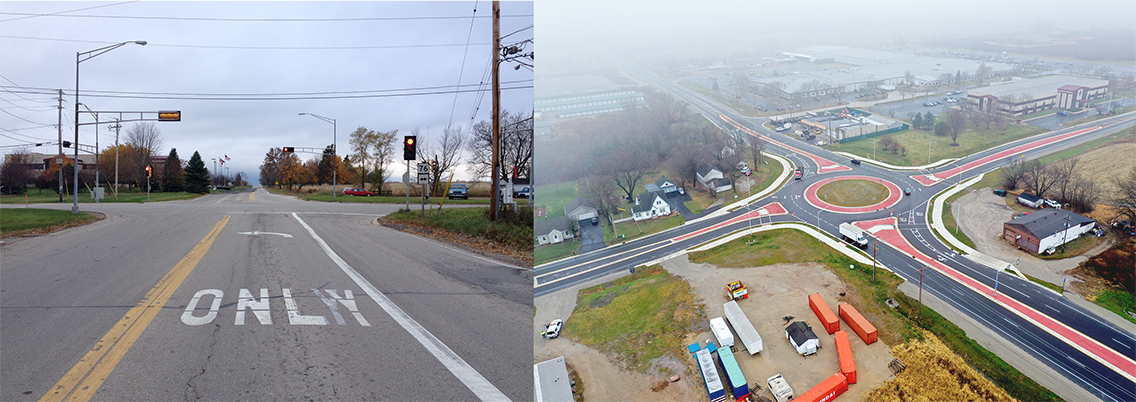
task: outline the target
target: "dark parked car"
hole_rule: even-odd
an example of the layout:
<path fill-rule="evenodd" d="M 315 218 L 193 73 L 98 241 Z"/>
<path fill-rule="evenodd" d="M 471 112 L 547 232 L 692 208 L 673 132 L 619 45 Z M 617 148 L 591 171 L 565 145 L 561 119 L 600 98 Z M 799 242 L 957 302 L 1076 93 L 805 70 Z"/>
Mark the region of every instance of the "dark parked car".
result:
<path fill-rule="evenodd" d="M 468 188 L 466 184 L 454 183 L 449 188 L 447 192 L 448 198 L 452 199 L 457 198 L 468 199 Z"/>
<path fill-rule="evenodd" d="M 859 165 L 861 164 L 861 160 L 857 159 L 853 159 L 852 158 L 851 163 L 855 165 Z"/>
<path fill-rule="evenodd" d="M 597 217 L 592 217 L 591 220 L 591 224 L 594 225 L 598 225 L 599 220 L 598 219 Z"/>
<path fill-rule="evenodd" d="M 1007 191 L 1003 189 L 994 189 L 993 192 L 994 194 L 1002 197 L 1006 197 L 1007 195 Z"/>

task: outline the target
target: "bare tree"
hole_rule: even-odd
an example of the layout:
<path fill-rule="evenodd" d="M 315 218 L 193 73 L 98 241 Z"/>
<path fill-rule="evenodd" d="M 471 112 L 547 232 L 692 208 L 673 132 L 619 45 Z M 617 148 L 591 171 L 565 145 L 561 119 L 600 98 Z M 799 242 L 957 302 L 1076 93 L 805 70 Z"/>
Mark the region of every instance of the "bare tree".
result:
<path fill-rule="evenodd" d="M 766 146 L 766 142 L 759 137 L 755 136 L 750 138 L 748 143 L 755 166 L 754 165 L 753 169 L 757 170 L 757 165 L 761 165 L 763 162 L 763 153 Z"/>
<path fill-rule="evenodd" d="M 590 201 L 597 207 L 604 212 L 605 217 L 609 217 L 613 214 L 620 203 L 616 195 L 617 187 L 610 177 L 602 176 L 590 176 L 579 181 L 578 184 L 581 194 Z"/>
<path fill-rule="evenodd" d="M 161 136 L 161 132 L 153 122 L 139 122 L 130 127 L 126 133 L 125 143 L 136 151 L 126 153 L 122 156 L 134 159 L 124 165 L 133 167 L 135 169 L 122 169 L 132 176 L 135 185 L 140 186 L 146 183 L 145 167 L 150 166 L 153 156 L 161 153 L 164 141 Z"/>
<path fill-rule="evenodd" d="M 1063 159 L 1051 165 L 1051 167 L 1056 175 L 1057 180 L 1055 184 L 1061 201 L 1068 201 L 1075 186 L 1078 178 L 1076 172 L 1076 168 L 1079 161 L 1079 156 L 1074 156 L 1069 158 Z"/>
<path fill-rule="evenodd" d="M 1001 186 L 1005 189 L 1013 191 L 1024 181 L 1026 169 L 1025 160 L 1019 157 L 1010 157 L 1006 164 L 1002 169 L 1003 177 Z"/>
<path fill-rule="evenodd" d="M 499 151 L 499 177 L 512 176 L 515 167 L 517 177 L 531 177 L 533 148 L 533 120 L 531 114 L 515 113 L 503 111 L 501 121 L 502 128 Z M 491 122 L 484 120 L 473 125 L 470 132 L 470 137 L 467 142 L 467 149 L 469 153 L 469 162 L 467 171 L 477 178 L 484 178 L 490 175 L 492 156 L 492 127 Z"/>
<path fill-rule="evenodd" d="M 704 153 L 701 148 L 694 144 L 688 144 L 683 146 L 674 152 L 668 162 L 672 174 L 676 175 L 673 179 L 682 187 L 686 188 L 687 183 L 693 188 L 697 182 L 697 171 L 699 167 L 705 160 Z"/>
<path fill-rule="evenodd" d="M 1065 203 L 1070 204 L 1072 208 L 1080 213 L 1089 213 L 1093 211 L 1100 198 L 1100 192 L 1095 182 L 1087 179 L 1079 175 L 1074 175 L 1071 181 L 1067 195 L 1063 196 Z"/>
<path fill-rule="evenodd" d="M 1120 215 L 1127 218 L 1131 222 L 1136 222 L 1136 168 L 1134 168 L 1125 175 L 1114 176 L 1111 181 L 1117 190 L 1112 199 L 1113 205 L 1117 208 Z"/>
<path fill-rule="evenodd" d="M 953 141 L 951 145 L 958 146 L 957 139 L 960 133 L 965 129 L 966 121 L 965 113 L 961 110 L 955 109 L 948 111 L 945 121 L 947 128 L 947 132 Z"/>
<path fill-rule="evenodd" d="M 1039 197 L 1044 197 L 1047 192 L 1055 185 L 1059 177 L 1055 169 L 1052 165 L 1044 164 L 1037 160 L 1033 160 L 1025 163 L 1025 173 L 1023 178 L 1026 188 Z"/>
<path fill-rule="evenodd" d="M 451 126 L 444 127 L 442 137 L 438 139 L 436 146 L 429 145 L 418 150 L 418 156 L 421 161 L 426 162 L 435 161 L 435 168 L 432 174 L 431 194 L 438 194 L 443 185 L 442 180 L 447 172 L 454 170 L 461 162 L 461 152 L 465 147 L 467 136 L 460 127 Z"/>

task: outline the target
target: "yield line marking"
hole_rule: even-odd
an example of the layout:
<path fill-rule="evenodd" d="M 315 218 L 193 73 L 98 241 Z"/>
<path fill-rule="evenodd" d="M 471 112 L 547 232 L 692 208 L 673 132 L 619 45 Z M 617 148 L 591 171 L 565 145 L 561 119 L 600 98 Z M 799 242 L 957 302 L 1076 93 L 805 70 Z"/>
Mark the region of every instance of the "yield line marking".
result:
<path fill-rule="evenodd" d="M 209 233 L 152 288 L 136 306 L 132 308 L 40 399 L 41 401 L 90 400 L 119 362 L 180 285 L 188 276 L 210 248 L 213 242 L 230 219 L 227 214 Z"/>
<path fill-rule="evenodd" d="M 484 401 L 510 401 L 507 397 L 445 344 L 422 326 L 389 299 L 334 252 L 323 239 L 319 237 L 309 225 L 293 212 L 292 216 L 302 225 L 328 256 L 388 314 L 405 330 L 411 335 L 470 390 L 480 399 Z"/>

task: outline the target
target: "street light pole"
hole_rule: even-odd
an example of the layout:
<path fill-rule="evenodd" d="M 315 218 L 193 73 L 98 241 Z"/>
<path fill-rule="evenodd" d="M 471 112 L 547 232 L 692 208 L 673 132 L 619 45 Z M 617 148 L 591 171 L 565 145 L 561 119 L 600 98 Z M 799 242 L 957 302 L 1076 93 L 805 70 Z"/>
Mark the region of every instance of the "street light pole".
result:
<path fill-rule="evenodd" d="M 930 165 L 931 157 L 931 145 L 933 145 L 935 143 L 932 141 L 929 142 L 928 155 L 928 165 Z"/>
<path fill-rule="evenodd" d="M 336 120 L 334 119 L 309 113 L 299 113 L 299 115 L 308 115 L 333 124 L 333 139 L 332 150 L 333 172 L 333 199 L 337 199 L 337 172 L 338 168 L 337 151 L 336 126 Z M 382 190 L 380 187 L 379 192 L 381 196 Z"/>
<path fill-rule="evenodd" d="M 74 133 L 75 139 L 74 143 L 75 148 L 74 175 L 73 192 L 75 193 L 73 199 L 72 214 L 78 214 L 77 196 L 78 188 L 78 168 L 79 119 L 80 115 L 79 108 L 79 71 L 80 63 L 102 54 L 131 43 L 137 44 L 143 46 L 147 45 L 147 41 L 128 41 L 104 47 L 85 52 L 76 52 L 76 75 L 75 98 L 75 127 Z"/>

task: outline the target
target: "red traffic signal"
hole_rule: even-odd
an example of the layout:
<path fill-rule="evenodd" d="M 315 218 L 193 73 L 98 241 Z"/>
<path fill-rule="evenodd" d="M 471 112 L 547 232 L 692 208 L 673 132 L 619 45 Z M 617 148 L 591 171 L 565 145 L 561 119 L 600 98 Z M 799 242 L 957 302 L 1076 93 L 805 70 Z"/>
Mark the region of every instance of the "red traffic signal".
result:
<path fill-rule="evenodd" d="M 293 147 L 283 147 L 282 150 L 282 152 L 286 153 L 290 153 L 295 152 L 295 148 Z"/>
<path fill-rule="evenodd" d="M 152 173 L 152 169 L 150 166 L 146 166 L 145 169 L 147 173 L 147 177 L 151 177 Z"/>
<path fill-rule="evenodd" d="M 410 135 L 412 136 L 404 136 L 404 160 L 416 160 L 416 136 Z"/>

